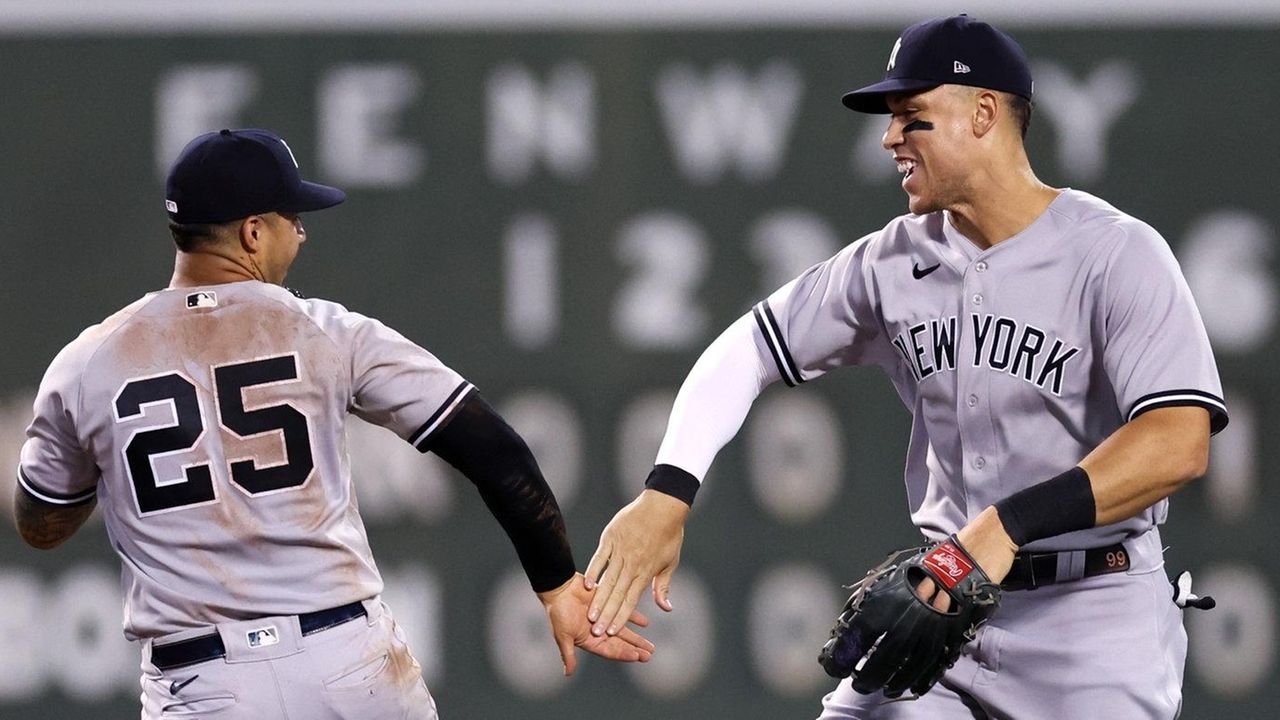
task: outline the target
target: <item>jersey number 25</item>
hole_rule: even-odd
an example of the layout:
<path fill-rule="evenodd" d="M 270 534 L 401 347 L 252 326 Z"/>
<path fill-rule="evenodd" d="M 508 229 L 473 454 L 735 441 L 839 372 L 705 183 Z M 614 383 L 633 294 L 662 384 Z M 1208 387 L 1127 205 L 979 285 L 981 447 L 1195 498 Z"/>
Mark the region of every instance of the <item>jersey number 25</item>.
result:
<path fill-rule="evenodd" d="M 182 479 L 158 481 L 151 462 L 157 457 L 189 451 L 201 442 L 206 432 L 195 384 L 180 373 L 174 372 L 127 381 L 116 396 L 114 408 L 117 423 L 141 417 L 147 405 L 171 403 L 176 422 L 160 427 L 135 430 L 122 450 L 128 475 L 132 483 L 139 512 L 144 515 L 217 501 L 210 463 L 204 462 L 184 466 Z M 245 409 L 243 389 L 299 381 L 295 354 L 216 366 L 213 370 L 218 420 L 221 426 L 241 439 L 277 431 L 283 438 L 285 462 L 262 467 L 252 458 L 229 460 L 230 480 L 252 496 L 304 485 L 314 466 L 306 416 L 288 403 Z"/>

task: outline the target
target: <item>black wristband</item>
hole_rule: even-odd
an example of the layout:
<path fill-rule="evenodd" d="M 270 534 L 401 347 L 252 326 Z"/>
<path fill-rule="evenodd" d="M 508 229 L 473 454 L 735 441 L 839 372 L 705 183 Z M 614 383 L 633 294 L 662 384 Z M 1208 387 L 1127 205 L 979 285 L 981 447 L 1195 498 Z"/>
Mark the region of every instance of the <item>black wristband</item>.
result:
<path fill-rule="evenodd" d="M 1096 526 L 1096 504 L 1089 478 L 1085 470 L 1077 466 L 1052 478 L 1017 492 L 994 505 L 1005 530 L 1013 541 L 1020 547 L 1033 541 Z"/>
<path fill-rule="evenodd" d="M 645 484 L 646 488 L 667 494 L 681 500 L 691 506 L 695 496 L 700 486 L 700 482 L 690 473 L 675 466 L 666 464 L 657 464 L 653 469 L 646 480 Z"/>

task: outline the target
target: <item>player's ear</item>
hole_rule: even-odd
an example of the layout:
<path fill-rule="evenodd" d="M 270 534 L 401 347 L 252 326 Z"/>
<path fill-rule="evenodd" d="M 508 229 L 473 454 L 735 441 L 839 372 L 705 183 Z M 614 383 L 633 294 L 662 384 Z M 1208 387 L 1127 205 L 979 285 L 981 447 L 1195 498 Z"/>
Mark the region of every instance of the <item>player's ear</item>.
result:
<path fill-rule="evenodd" d="M 264 219 L 258 215 L 253 215 L 246 218 L 240 223 L 238 237 L 242 249 L 251 254 L 257 253 L 261 248 L 260 236 L 266 226 Z"/>
<path fill-rule="evenodd" d="M 982 138 L 994 128 L 999 113 L 1001 109 L 1001 100 L 995 92 L 988 90 L 982 89 L 975 92 L 973 97 L 972 126 L 975 137 Z"/>

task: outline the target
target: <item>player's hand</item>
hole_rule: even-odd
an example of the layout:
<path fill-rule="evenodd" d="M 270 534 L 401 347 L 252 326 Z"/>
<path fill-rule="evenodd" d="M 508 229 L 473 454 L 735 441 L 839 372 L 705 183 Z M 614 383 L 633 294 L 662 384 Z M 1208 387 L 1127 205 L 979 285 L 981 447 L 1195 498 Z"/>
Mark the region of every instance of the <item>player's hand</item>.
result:
<path fill-rule="evenodd" d="M 669 596 L 672 576 L 678 565 L 684 526 L 690 507 L 680 499 L 647 488 L 633 501 L 619 511 L 602 532 L 599 545 L 586 571 L 585 588 L 597 590 L 588 615 L 594 636 L 612 635 L 622 627 L 622 621 L 633 612 L 646 586 L 651 586 L 654 602 L 665 611 L 673 610 Z"/>
<path fill-rule="evenodd" d="M 575 646 L 604 658 L 626 662 L 647 662 L 655 650 L 654 643 L 625 626 L 613 637 L 598 637 L 591 634 L 590 623 L 587 619 L 587 607 L 594 594 L 586 589 L 580 573 L 576 574 L 557 589 L 537 594 L 546 610 L 554 639 L 560 651 L 566 676 L 571 676 L 576 668 Z M 629 621 L 640 627 L 646 627 L 649 621 L 641 612 L 632 612 Z"/>
<path fill-rule="evenodd" d="M 993 583 L 1000 583 L 1009 572 L 1018 549 L 1005 530 L 994 507 L 989 506 L 977 517 L 958 532 L 956 537 Z M 951 599 L 949 594 L 940 590 L 931 578 L 926 577 L 915 587 L 916 595 L 944 613 L 950 609 Z"/>

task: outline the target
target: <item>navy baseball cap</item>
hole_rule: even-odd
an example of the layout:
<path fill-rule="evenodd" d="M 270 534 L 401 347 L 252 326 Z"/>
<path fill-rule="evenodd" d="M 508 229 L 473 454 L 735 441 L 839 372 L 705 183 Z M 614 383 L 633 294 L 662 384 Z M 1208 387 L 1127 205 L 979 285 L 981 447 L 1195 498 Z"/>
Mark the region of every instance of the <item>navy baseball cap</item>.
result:
<path fill-rule="evenodd" d="M 183 149 L 169 172 L 166 182 L 165 205 L 171 220 L 178 223 L 219 223 L 267 212 L 302 213 L 331 207 L 345 201 L 346 195 L 341 189 L 301 180 L 297 163 L 290 148 L 281 137 L 265 129 L 224 130 L 199 135 Z"/>
<path fill-rule="evenodd" d="M 958 84 L 1002 91 L 1032 99 L 1033 83 L 1027 58 L 1022 48 L 1011 37 L 990 25 L 963 14 L 957 16 L 920 22 L 904 30 L 892 50 L 884 80 L 845 94 L 841 99 L 844 105 L 857 112 L 886 114 L 890 112 L 885 99 L 887 94 L 916 92 L 944 84 Z"/>

